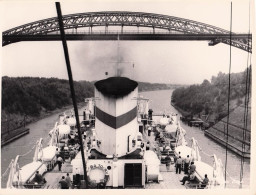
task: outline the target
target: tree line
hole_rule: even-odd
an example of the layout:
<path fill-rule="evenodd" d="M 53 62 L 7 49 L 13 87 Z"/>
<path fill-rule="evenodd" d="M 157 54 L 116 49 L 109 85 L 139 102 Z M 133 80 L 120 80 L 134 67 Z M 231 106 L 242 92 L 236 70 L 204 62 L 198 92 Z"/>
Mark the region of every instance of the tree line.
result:
<path fill-rule="evenodd" d="M 11 77 L 4 76 L 2 79 L 2 110 L 5 113 L 24 115 L 38 117 L 42 111 L 52 111 L 59 108 L 72 104 L 71 94 L 70 92 L 69 81 L 67 80 L 55 78 L 24 77 Z M 85 98 L 94 96 L 94 82 L 82 81 L 74 81 L 74 85 L 76 97 L 77 102 L 82 102 Z M 165 84 L 139 82 L 139 91 L 144 91 L 166 89 L 171 88 Z"/>
<path fill-rule="evenodd" d="M 201 84 L 195 85 L 191 85 L 187 87 L 176 88 L 173 92 L 171 101 L 173 105 L 186 112 L 192 115 L 203 114 L 213 114 L 216 116 L 216 120 L 220 120 L 227 115 L 227 108 L 229 85 L 229 74 L 219 72 L 217 76 L 212 76 L 211 82 L 205 79 Z M 246 93 L 246 89 L 249 89 L 249 93 L 251 90 L 251 67 L 242 72 L 238 73 L 231 73 L 230 78 L 230 100 L 238 106 L 242 104 Z"/>
<path fill-rule="evenodd" d="M 69 84 L 68 80 L 53 78 L 26 77 L 14 77 L 16 78 L 8 77 L 2 77 L 2 109 L 8 113 L 15 113 L 23 115 L 38 116 L 42 110 L 46 111 L 50 111 L 72 104 L 71 94 L 70 93 Z M 74 86 L 76 93 L 77 102 L 81 102 L 87 97 L 91 97 L 93 94 L 93 87 L 91 83 L 86 81 L 78 82 L 74 81 Z"/>

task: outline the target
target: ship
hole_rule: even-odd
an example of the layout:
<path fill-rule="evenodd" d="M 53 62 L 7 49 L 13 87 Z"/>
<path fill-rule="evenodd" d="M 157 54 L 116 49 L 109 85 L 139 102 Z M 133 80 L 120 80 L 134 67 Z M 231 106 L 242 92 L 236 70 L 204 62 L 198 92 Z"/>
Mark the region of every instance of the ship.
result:
<path fill-rule="evenodd" d="M 219 159 L 213 154 L 213 164 L 209 165 L 201 161 L 199 147 L 197 142 L 193 137 L 190 145 L 186 142 L 185 137 L 186 131 L 180 126 L 177 114 L 164 112 L 155 116 L 152 109 L 149 109 L 149 99 L 142 97 L 138 91 L 138 82 L 125 77 L 117 76 L 97 81 L 94 85 L 94 97 L 85 99 L 85 109 L 79 114 L 82 138 L 82 144 L 79 139 L 76 119 L 72 110 L 61 114 L 54 127 L 49 132 L 50 141 L 47 146 L 43 148 L 43 138 L 39 139 L 35 145 L 34 157 L 31 162 L 22 167 L 19 166 L 19 155 L 11 161 L 8 180 L 6 188 L 37 189 L 53 189 L 60 188 L 59 180 L 68 173 L 72 182 L 69 189 L 83 189 L 88 188 L 92 189 L 139 188 L 161 188 L 163 184 L 172 188 L 200 188 L 205 174 L 208 174 L 209 183 L 205 188 L 223 188 L 225 182 L 223 179 L 223 167 Z M 181 185 L 180 180 L 186 174 L 176 175 L 174 171 L 165 170 L 166 160 L 168 154 L 171 158 L 172 169 L 175 169 L 175 161 L 180 155 L 184 160 L 188 154 L 191 162 L 196 163 L 196 178 L 192 181 L 184 186 Z M 58 160 L 60 156 L 63 161 L 61 168 L 58 165 Z M 169 182 L 167 178 L 171 177 L 175 182 Z M 39 173 L 41 179 L 36 178 Z M 84 160 L 86 167 L 83 163 Z"/>

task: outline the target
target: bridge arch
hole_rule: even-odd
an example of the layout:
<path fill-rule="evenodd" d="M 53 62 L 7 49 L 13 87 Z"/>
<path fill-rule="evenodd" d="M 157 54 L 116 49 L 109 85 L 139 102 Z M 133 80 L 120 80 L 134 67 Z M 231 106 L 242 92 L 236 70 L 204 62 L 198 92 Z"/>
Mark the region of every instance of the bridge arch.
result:
<path fill-rule="evenodd" d="M 141 12 L 115 11 L 108 11 L 106 12 L 96 12 L 80 13 L 68 15 L 63 16 L 64 29 L 76 29 L 85 27 L 106 26 L 104 27 L 113 26 L 119 26 L 122 28 L 125 26 L 146 27 L 156 29 L 163 29 L 169 31 L 173 31 L 178 32 L 183 34 L 187 34 L 218 35 L 227 35 L 231 32 L 214 26 L 199 22 L 182 18 L 171 16 L 158 14 Z M 16 27 L 3 32 L 3 45 L 7 45 L 13 42 L 5 39 L 12 36 L 39 35 L 46 35 L 59 31 L 58 17 L 56 17 L 46 19 L 37 21 Z M 232 45 L 241 49 L 251 52 L 251 39 L 244 37 L 240 38 L 232 39 Z M 230 43 L 228 39 L 220 36 L 216 36 L 215 39 L 211 39 L 211 44 L 214 45 L 221 42 L 228 44 Z"/>

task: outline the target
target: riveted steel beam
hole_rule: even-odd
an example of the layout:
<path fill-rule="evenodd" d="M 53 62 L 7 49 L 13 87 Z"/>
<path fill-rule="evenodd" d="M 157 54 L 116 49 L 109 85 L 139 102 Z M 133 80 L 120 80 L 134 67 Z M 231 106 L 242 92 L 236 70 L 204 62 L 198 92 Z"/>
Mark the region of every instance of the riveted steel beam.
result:
<path fill-rule="evenodd" d="M 155 31 L 157 29 L 164 29 L 167 31 L 175 31 L 180 32 L 184 34 L 199 34 L 197 35 L 205 34 L 209 35 L 214 34 L 229 34 L 229 31 L 210 25 L 187 19 L 171 16 L 158 14 L 139 12 L 111 11 L 106 12 L 97 12 L 81 13 L 68 15 L 64 15 L 63 18 L 64 29 L 74 29 L 86 27 L 103 26 L 120 26 L 122 29 L 124 26 L 145 27 L 151 28 Z M 59 26 L 57 17 L 55 17 L 34 22 L 16 27 L 3 32 L 3 39 L 2 46 L 7 45 L 15 42 L 15 39 L 12 41 L 10 37 L 21 35 L 29 35 L 33 36 L 42 35 L 48 35 L 53 32 L 59 31 Z M 233 46 L 251 52 L 252 48 L 250 36 L 248 35 L 240 39 L 235 40 L 231 40 Z M 215 43 L 220 42 L 227 44 L 228 40 L 229 39 L 225 39 L 216 37 L 211 40 L 215 40 L 214 44 Z"/>

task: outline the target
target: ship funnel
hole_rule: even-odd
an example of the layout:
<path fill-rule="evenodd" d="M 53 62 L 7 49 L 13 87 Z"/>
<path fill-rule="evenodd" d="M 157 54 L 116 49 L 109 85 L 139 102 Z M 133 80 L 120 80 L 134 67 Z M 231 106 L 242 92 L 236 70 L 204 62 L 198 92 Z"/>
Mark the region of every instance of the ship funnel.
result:
<path fill-rule="evenodd" d="M 97 136 L 101 143 L 101 152 L 106 155 L 114 155 L 120 157 L 125 155 L 130 152 L 129 148 L 132 140 L 136 138 L 138 130 L 137 115 L 137 102 L 133 98 L 138 96 L 138 83 L 134 81 L 124 77 L 110 77 L 110 78 L 96 82 L 95 85 L 95 97 L 98 97 L 99 99 L 96 103 L 95 114 L 96 118 L 95 125 L 95 129 Z"/>

